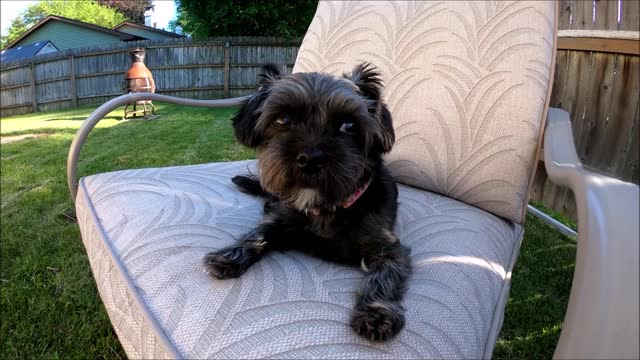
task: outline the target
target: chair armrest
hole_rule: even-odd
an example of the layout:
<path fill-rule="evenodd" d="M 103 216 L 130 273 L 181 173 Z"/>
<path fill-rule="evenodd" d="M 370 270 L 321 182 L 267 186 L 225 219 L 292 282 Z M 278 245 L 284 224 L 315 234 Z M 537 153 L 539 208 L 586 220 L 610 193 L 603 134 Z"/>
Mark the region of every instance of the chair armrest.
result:
<path fill-rule="evenodd" d="M 553 182 L 571 189 L 576 199 L 578 215 L 577 259 L 568 307 L 559 342 L 553 358 L 638 358 L 639 316 L 639 202 L 640 191 L 637 185 L 585 170 L 579 160 L 574 145 L 569 114 L 563 110 L 550 108 L 548 114 L 544 143 L 545 166 L 549 177 Z"/>
<path fill-rule="evenodd" d="M 134 93 L 120 96 L 119 96 L 105 103 L 92 112 L 88 118 L 83 123 L 77 132 L 72 142 L 68 156 L 67 163 L 67 182 L 71 197 L 74 204 L 76 198 L 78 186 L 77 171 L 77 164 L 80 151 L 86 139 L 96 124 L 110 112 L 121 106 L 138 101 L 148 100 L 164 102 L 187 106 L 216 108 L 223 107 L 237 106 L 242 104 L 249 96 L 217 100 L 199 100 L 187 99 L 152 93 Z"/>

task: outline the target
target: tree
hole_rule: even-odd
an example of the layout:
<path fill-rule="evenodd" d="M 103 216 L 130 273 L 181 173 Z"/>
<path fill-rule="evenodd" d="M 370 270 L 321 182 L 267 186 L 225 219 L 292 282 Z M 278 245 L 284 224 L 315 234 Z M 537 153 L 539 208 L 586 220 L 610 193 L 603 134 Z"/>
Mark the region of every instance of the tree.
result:
<path fill-rule="evenodd" d="M 151 4 L 151 0 L 98 0 L 98 3 L 116 10 L 127 17 L 128 21 L 143 25 L 145 24 L 144 20 L 145 7 L 150 6 Z"/>
<path fill-rule="evenodd" d="M 8 44 L 28 30 L 29 26 L 19 17 L 13 19 L 9 28 L 8 29 L 6 34 L 1 35 L 0 40 L 0 48 L 4 48 Z"/>
<path fill-rule="evenodd" d="M 172 26 L 178 23 L 183 27 L 184 32 L 189 33 L 195 38 L 203 38 L 215 36 L 268 36 L 295 37 L 304 35 L 315 12 L 317 0 L 300 0 L 296 1 L 274 0 L 257 1 L 253 0 L 176 0 L 178 15 L 177 21 Z"/>
<path fill-rule="evenodd" d="M 16 18 L 12 22 L 8 30 L 6 35 L 2 35 L 0 42 L 0 47 L 3 48 L 21 35 L 28 29 L 44 18 L 49 15 L 56 15 L 90 23 L 105 27 L 112 27 L 126 20 L 124 15 L 113 9 L 99 4 L 93 1 L 81 1 L 67 0 L 63 1 L 43 0 L 28 7 Z"/>

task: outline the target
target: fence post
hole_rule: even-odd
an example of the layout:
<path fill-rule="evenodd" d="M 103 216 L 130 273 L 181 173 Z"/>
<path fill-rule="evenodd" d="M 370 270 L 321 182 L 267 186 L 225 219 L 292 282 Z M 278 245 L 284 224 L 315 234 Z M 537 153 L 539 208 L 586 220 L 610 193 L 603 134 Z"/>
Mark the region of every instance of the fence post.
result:
<path fill-rule="evenodd" d="M 70 90 L 71 94 L 72 106 L 77 108 L 78 106 L 77 97 L 76 84 L 75 71 L 74 56 L 70 54 L 69 58 L 70 70 Z"/>
<path fill-rule="evenodd" d="M 32 60 L 30 64 L 31 74 L 31 79 L 30 83 L 31 87 L 32 103 L 33 112 L 37 112 L 38 110 L 37 95 L 36 89 L 35 70 L 35 65 L 33 61 Z"/>
<path fill-rule="evenodd" d="M 229 50 L 230 46 L 229 42 L 225 42 L 224 53 L 224 95 L 225 99 L 230 97 L 230 93 L 229 89 L 230 85 L 230 57 Z"/>

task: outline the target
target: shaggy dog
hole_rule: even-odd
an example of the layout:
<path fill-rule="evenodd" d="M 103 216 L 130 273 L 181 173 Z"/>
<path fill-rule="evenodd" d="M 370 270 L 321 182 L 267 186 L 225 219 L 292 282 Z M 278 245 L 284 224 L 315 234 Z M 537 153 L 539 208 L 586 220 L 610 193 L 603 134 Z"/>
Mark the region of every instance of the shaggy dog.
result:
<path fill-rule="evenodd" d="M 259 178 L 251 175 L 235 177 L 231 180 L 245 192 L 266 198 L 264 219 L 254 230 L 244 235 L 237 245 L 207 254 L 205 260 L 207 271 L 217 279 L 237 278 L 265 254 L 273 250 L 299 250 L 330 261 L 361 266 L 366 275 L 357 296 L 350 324 L 357 333 L 371 340 L 383 341 L 393 337 L 405 326 L 404 311 L 401 302 L 411 270 L 409 249 L 401 244 L 393 232 L 397 209 L 397 188 L 381 156 L 390 151 L 395 140 L 391 115 L 381 98 L 381 80 L 376 69 L 368 63 L 355 66 L 351 74 L 337 77 L 321 73 L 298 73 L 284 76 L 276 66 L 265 66 L 259 78 L 257 92 L 247 100 L 233 119 L 235 134 L 241 144 L 257 150 Z"/>

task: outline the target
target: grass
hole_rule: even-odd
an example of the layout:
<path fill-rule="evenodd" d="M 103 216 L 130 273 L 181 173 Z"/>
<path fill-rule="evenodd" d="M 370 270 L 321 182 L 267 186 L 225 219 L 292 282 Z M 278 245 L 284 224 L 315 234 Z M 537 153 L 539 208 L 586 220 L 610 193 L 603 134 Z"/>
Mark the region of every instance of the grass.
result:
<path fill-rule="evenodd" d="M 80 109 L 3 118 L 0 123 L 2 137 L 29 134 L 45 134 L 37 139 L 27 139 L 1 145 L 1 214 L 0 319 L 0 358 L 126 358 L 120 346 L 98 295 L 77 226 L 70 218 L 74 212 L 66 185 L 65 170 L 67 152 L 76 130 L 94 107 L 84 107 Z M 137 121 L 121 122 L 122 110 L 109 114 L 91 134 L 83 149 L 79 166 L 79 176 L 122 169 L 181 165 L 252 158 L 254 154 L 235 143 L 228 119 L 234 109 L 201 109 L 158 104 L 159 119 L 148 122 Z M 558 338 L 567 304 L 575 257 L 575 243 L 530 216 L 526 224 L 526 233 L 520 257 L 514 272 L 511 292 L 504 323 L 494 354 L 495 358 L 550 358 Z"/>

